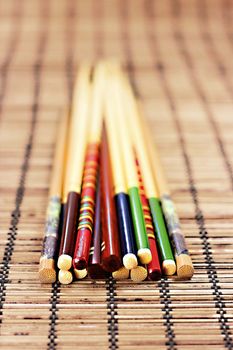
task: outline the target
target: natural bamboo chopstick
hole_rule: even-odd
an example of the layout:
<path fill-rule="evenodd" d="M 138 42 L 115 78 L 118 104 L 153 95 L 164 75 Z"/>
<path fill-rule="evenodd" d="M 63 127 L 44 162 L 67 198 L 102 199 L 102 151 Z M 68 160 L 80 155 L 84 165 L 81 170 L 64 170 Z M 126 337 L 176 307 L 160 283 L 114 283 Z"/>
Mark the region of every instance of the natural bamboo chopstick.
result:
<path fill-rule="evenodd" d="M 114 192 L 117 214 L 121 244 L 122 255 L 123 259 L 123 263 L 126 269 L 131 269 L 137 266 L 136 247 L 135 247 L 133 227 L 130 210 L 129 200 L 127 192 L 126 185 L 124 170 L 123 165 L 122 153 L 120 149 L 120 134 L 118 128 L 118 124 L 116 121 L 116 117 L 115 110 L 112 105 L 112 94 L 111 85 L 107 84 L 106 88 L 105 109 L 105 117 L 106 127 L 109 143 L 109 150 L 110 152 L 113 177 L 114 188 Z"/>
<path fill-rule="evenodd" d="M 124 266 L 120 267 L 117 271 L 112 272 L 112 277 L 117 280 L 124 280 L 129 278 L 130 270 L 128 269 Z"/>
<path fill-rule="evenodd" d="M 63 270 L 59 270 L 58 275 L 59 282 L 62 284 L 66 284 L 64 285 L 70 284 L 73 280 L 73 276 L 71 271 Z"/>
<path fill-rule="evenodd" d="M 57 256 L 58 251 L 59 233 L 59 224 L 61 215 L 62 207 L 62 192 L 64 177 L 64 172 L 65 154 L 67 138 L 67 134 L 69 118 L 69 112 L 67 111 L 60 121 L 59 129 L 57 134 L 57 138 L 54 158 L 53 163 L 52 174 L 49 195 L 49 201 L 47 209 L 47 216 L 46 220 L 45 233 L 43 241 L 43 246 L 40 260 L 39 273 L 39 278 L 42 283 L 52 283 L 56 281 L 56 271 L 55 260 Z"/>
<path fill-rule="evenodd" d="M 153 143 L 149 130 L 144 122 L 143 124 L 141 112 L 139 104 L 139 113 L 141 120 L 141 125 L 146 142 L 152 166 L 154 171 L 153 171 L 158 189 L 163 210 L 165 216 L 170 237 L 173 243 L 177 267 L 177 275 L 181 278 L 190 278 L 193 276 L 194 270 L 191 258 L 186 244 L 184 235 L 182 231 L 177 213 L 175 207 L 175 205 L 170 195 L 170 191 L 166 179 L 162 165 L 158 151 L 156 147 Z"/>
<path fill-rule="evenodd" d="M 123 106 L 124 102 L 121 95 L 121 88 L 117 82 L 116 78 L 114 81 L 112 93 L 114 97 L 112 103 L 114 108 L 116 112 L 116 122 L 118 123 L 118 127 L 121 133 L 121 143 L 120 145 L 123 156 L 123 160 L 126 179 L 127 186 L 127 190 L 129 195 L 131 211 L 133 219 L 134 230 L 136 243 L 137 247 L 137 254 L 141 262 L 146 264 L 150 262 L 152 258 L 147 235 L 140 197 L 139 192 L 139 186 L 135 162 L 135 156 L 133 150 L 128 127 L 126 121 L 126 114 Z"/>
<path fill-rule="evenodd" d="M 76 233 L 76 225 L 81 187 L 85 153 L 87 140 L 87 133 L 89 118 L 88 118 L 90 95 L 90 67 L 87 65 L 82 65 L 79 71 L 73 97 L 71 113 L 71 117 L 67 163 L 67 169 L 65 179 L 64 194 L 66 203 L 65 208 L 64 222 L 58 262 L 59 269 L 68 270 L 72 267 L 72 259 L 74 248 Z"/>
<path fill-rule="evenodd" d="M 131 270 L 130 271 L 130 276 L 131 280 L 138 283 L 144 281 L 147 277 L 148 274 L 146 266 L 140 265 L 135 268 Z"/>
<path fill-rule="evenodd" d="M 103 102 L 105 82 L 105 70 L 104 65 L 100 63 L 96 67 L 94 71 L 94 77 L 92 83 L 92 88 L 90 112 L 90 120 L 89 129 L 87 137 L 88 139 L 85 162 L 81 198 L 80 214 L 78 224 L 78 229 L 73 261 L 74 268 L 78 269 L 82 269 L 86 268 L 88 264 L 90 245 L 91 245 L 93 228 L 95 205 L 97 180 L 99 164 L 99 157 L 101 136 L 103 120 Z"/>

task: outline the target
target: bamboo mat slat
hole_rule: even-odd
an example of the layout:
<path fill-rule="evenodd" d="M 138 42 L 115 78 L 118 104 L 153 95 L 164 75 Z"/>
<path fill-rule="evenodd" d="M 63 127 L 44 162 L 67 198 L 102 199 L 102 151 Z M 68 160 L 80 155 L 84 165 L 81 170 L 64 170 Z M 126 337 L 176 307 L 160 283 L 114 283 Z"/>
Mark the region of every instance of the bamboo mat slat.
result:
<path fill-rule="evenodd" d="M 233 349 L 233 153 L 233 3 L 227 0 L 166 0 L 162 1 L 142 0 L 101 0 L 97 1 L 53 0 L 10 0 L 0 2 L 0 252 L 0 350 L 23 350 L 112 349 L 130 350 L 140 347 L 145 350 L 210 350 Z M 142 104 L 145 116 L 160 150 L 163 164 L 178 211 L 195 267 L 195 274 L 191 282 L 164 278 L 159 281 L 134 284 L 130 281 L 116 282 L 112 280 L 92 282 L 88 279 L 68 286 L 39 284 L 37 276 L 52 160 L 59 116 L 71 99 L 74 76 L 78 66 L 84 59 L 94 63 L 98 58 L 118 58 L 125 66 Z"/>

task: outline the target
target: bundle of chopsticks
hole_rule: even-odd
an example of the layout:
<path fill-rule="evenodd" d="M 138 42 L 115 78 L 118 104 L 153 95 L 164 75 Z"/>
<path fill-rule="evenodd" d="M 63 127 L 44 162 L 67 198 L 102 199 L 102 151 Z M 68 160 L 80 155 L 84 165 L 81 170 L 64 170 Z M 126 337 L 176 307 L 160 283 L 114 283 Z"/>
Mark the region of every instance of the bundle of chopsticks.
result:
<path fill-rule="evenodd" d="M 56 144 L 42 252 L 39 270 L 39 278 L 42 283 L 51 283 L 56 281 L 58 272 L 58 280 L 63 284 L 70 284 L 74 278 L 81 279 L 88 275 L 93 279 L 100 279 L 112 276 L 116 279 L 130 279 L 136 282 L 140 282 L 146 279 L 153 280 L 159 279 L 163 275 L 176 275 L 184 280 L 192 277 L 194 270 L 177 215 L 164 175 L 158 152 L 152 141 L 152 137 L 143 119 L 140 107 L 125 73 L 116 62 L 100 62 L 94 67 L 82 64 L 78 72 L 71 107 L 61 119 Z"/>

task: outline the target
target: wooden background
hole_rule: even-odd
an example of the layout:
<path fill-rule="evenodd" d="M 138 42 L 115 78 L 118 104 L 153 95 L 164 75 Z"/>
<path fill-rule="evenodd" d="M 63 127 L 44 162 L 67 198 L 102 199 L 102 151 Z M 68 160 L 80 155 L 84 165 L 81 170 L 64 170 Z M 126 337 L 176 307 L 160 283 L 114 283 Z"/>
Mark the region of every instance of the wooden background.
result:
<path fill-rule="evenodd" d="M 232 168 L 233 152 L 233 5 L 231 1 L 202 0 L 198 1 L 86 0 L 42 0 L 1 0 L 0 5 L 0 255 L 1 269 L 0 292 L 0 348 L 6 350 L 116 349 L 129 350 L 139 347 L 145 350 L 158 350 L 233 349 L 233 297 L 233 173 Z M 142 101 L 145 114 L 161 153 L 163 163 L 195 266 L 195 275 L 191 281 L 183 282 L 172 279 L 136 284 L 112 281 L 92 282 L 87 280 L 67 286 L 54 285 L 40 286 L 37 276 L 52 160 L 58 119 L 71 98 L 73 81 L 79 63 L 87 59 L 93 61 L 105 57 L 117 57 L 126 67 Z"/>

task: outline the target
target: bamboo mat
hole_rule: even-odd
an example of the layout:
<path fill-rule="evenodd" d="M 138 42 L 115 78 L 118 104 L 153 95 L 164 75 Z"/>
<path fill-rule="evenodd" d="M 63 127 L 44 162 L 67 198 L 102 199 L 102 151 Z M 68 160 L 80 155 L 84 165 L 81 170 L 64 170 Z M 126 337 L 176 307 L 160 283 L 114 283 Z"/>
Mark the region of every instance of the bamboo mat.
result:
<path fill-rule="evenodd" d="M 115 349 L 130 350 L 139 347 L 145 350 L 233 349 L 233 209 L 233 135 L 233 5 L 231 1 L 187 1 L 95 0 L 65 1 L 9 0 L 0 2 L 0 237 L 1 278 L 0 283 L 0 348 L 5 350 L 36 349 L 61 350 L 74 349 Z M 102 57 L 116 57 L 125 65 L 141 100 L 146 117 L 160 150 L 164 166 L 195 266 L 195 274 L 192 280 L 184 282 L 164 278 L 160 281 L 137 284 L 110 280 L 99 282 L 83 281 L 67 286 L 55 285 L 40 286 L 37 276 L 52 160 L 58 119 L 71 98 L 74 74 L 80 62 L 87 59 L 93 62 Z"/>

